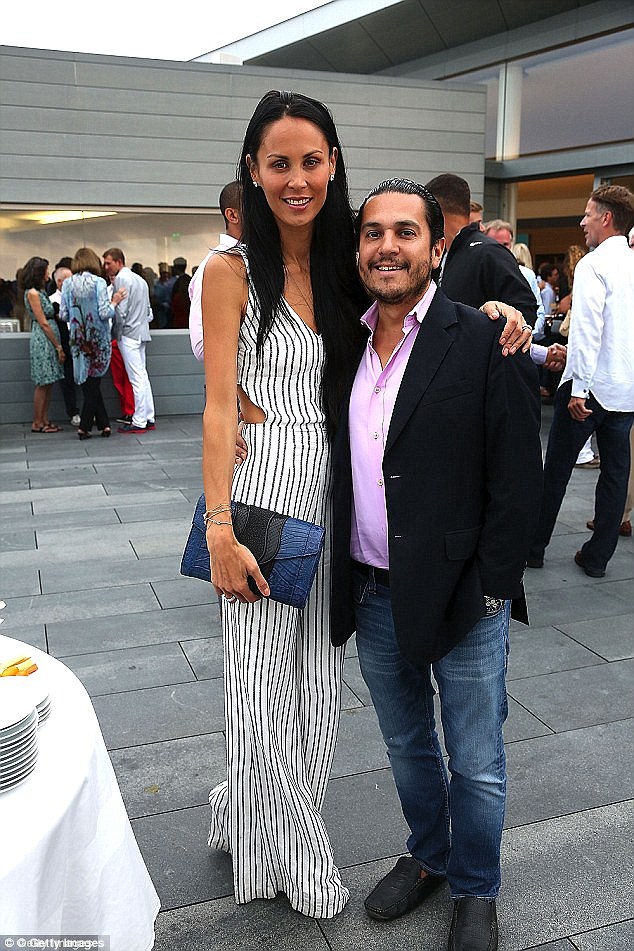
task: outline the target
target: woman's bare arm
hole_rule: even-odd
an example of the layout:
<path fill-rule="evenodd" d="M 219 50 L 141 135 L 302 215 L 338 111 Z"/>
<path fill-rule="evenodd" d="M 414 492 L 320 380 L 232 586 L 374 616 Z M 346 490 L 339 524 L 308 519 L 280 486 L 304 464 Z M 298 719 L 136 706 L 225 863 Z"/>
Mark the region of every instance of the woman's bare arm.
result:
<path fill-rule="evenodd" d="M 253 577 L 262 594 L 268 596 L 269 588 L 251 552 L 237 542 L 232 528 L 230 512 L 225 509 L 230 504 L 238 421 L 237 414 L 237 354 L 240 325 L 247 305 L 247 288 L 244 262 L 236 255 L 217 254 L 209 258 L 203 275 L 202 302 L 206 400 L 203 422 L 203 479 L 207 512 L 225 507 L 208 521 L 206 534 L 210 557 L 212 580 L 218 594 L 253 602 L 257 599 L 248 586 L 248 576 Z"/>

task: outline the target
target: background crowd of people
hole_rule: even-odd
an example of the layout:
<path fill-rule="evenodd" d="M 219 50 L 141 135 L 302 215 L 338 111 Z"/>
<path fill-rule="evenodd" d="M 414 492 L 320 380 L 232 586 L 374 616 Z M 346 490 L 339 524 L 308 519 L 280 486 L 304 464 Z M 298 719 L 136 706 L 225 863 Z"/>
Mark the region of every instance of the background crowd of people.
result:
<path fill-rule="evenodd" d="M 137 261 L 130 265 L 130 270 L 142 278 L 147 284 L 152 315 L 151 329 L 188 328 L 190 304 L 188 290 L 189 283 L 196 271 L 196 266 L 188 273 L 188 261 L 182 257 L 175 257 L 171 265 L 166 262 L 158 262 L 158 271 Z M 0 278 L 0 318 L 19 319 L 21 331 L 30 331 L 31 315 L 26 311 L 23 300 L 23 268 L 19 268 L 14 278 Z M 50 299 L 59 304 L 60 281 L 64 280 L 70 267 L 72 256 L 62 256 L 50 271 L 44 289 Z"/>
<path fill-rule="evenodd" d="M 53 384 L 59 381 L 69 422 L 76 427 L 80 441 L 90 438 L 95 425 L 103 438 L 111 435 L 110 421 L 101 392 L 101 379 L 109 369 L 120 399 L 119 432 L 140 434 L 156 428 L 152 389 L 146 367 L 145 345 L 151 339 L 149 328 L 153 321 L 148 284 L 145 278 L 126 266 L 123 250 L 114 247 L 103 252 L 102 259 L 92 248 L 82 247 L 71 257 L 62 258 L 51 273 L 48 260 L 38 256 L 31 257 L 19 271 L 17 285 L 23 301 L 26 329 L 31 331 L 30 346 L 31 377 L 35 387 L 31 433 L 53 434 L 63 429 L 49 419 L 49 412 Z M 77 402 L 77 386 L 81 387 L 83 398 L 81 412 Z"/>

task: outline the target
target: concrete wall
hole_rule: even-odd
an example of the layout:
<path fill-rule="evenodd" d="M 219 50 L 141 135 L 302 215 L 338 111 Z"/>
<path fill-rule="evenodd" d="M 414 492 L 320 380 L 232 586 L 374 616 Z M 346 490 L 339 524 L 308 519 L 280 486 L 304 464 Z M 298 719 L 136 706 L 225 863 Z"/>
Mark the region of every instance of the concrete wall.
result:
<path fill-rule="evenodd" d="M 484 175 L 485 90 L 464 84 L 440 83 L 419 80 L 194 63 L 181 63 L 1 47 L 0 52 L 0 205 L 104 206 L 188 209 L 215 208 L 220 187 L 234 177 L 236 160 L 246 124 L 258 99 L 270 88 L 292 88 L 327 102 L 334 113 L 349 170 L 353 202 L 358 203 L 367 190 L 383 178 L 400 175 L 424 181 L 447 169 L 467 177 L 476 196 L 482 195 Z"/>
<path fill-rule="evenodd" d="M 147 366 L 153 390 L 157 417 L 202 412 L 204 405 L 203 389 L 204 383 L 204 366 L 194 358 L 190 347 L 189 334 L 186 330 L 164 330 L 154 334 L 152 341 L 147 345 Z M 32 421 L 33 385 L 31 381 L 29 351 L 30 333 L 2 333 L 0 337 L 0 423 L 25 423 Z M 104 378 L 102 388 L 112 420 L 120 413 L 117 395 L 108 372 Z M 59 384 L 54 384 L 50 416 L 53 421 L 65 423 L 66 417 Z M 80 409 L 83 398 L 78 387 L 77 393 Z"/>

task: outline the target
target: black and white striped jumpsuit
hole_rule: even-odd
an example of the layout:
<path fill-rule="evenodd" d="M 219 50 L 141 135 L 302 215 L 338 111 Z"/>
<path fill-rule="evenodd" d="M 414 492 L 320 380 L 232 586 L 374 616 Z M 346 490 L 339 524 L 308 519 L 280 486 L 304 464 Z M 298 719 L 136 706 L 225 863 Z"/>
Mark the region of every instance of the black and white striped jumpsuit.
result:
<path fill-rule="evenodd" d="M 264 599 L 252 604 L 222 603 L 228 778 L 210 792 L 211 818 L 209 845 L 232 854 L 235 898 L 238 904 L 284 892 L 295 910 L 312 917 L 331 917 L 340 912 L 350 895 L 342 883 L 320 812 L 331 767 L 339 720 L 343 648 L 333 648 L 329 636 L 329 577 L 330 561 L 328 496 L 329 454 L 319 393 L 324 343 L 293 311 L 277 316 L 267 339 L 260 365 L 256 366 L 256 313 L 251 296 L 240 332 L 238 350 L 238 381 L 248 397 L 267 414 L 265 423 L 245 426 L 244 436 L 249 447 L 248 459 L 235 471 L 233 498 L 327 526 L 326 546 L 307 605 L 302 611 Z"/>

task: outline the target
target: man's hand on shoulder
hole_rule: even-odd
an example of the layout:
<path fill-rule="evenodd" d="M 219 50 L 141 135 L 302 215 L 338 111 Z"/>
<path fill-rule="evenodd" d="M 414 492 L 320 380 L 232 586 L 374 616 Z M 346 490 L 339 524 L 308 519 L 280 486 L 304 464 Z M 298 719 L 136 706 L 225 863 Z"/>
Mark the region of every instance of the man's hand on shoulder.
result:
<path fill-rule="evenodd" d="M 526 322 L 521 312 L 512 306 L 500 301 L 488 301 L 479 308 L 490 320 L 496 320 L 502 317 L 506 318 L 506 323 L 499 342 L 502 347 L 503 356 L 515 354 L 520 347 L 522 352 L 526 353 L 530 348 L 532 336 L 532 329 Z"/>

